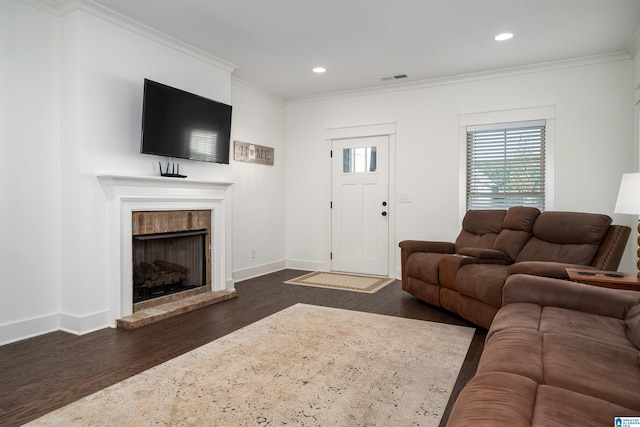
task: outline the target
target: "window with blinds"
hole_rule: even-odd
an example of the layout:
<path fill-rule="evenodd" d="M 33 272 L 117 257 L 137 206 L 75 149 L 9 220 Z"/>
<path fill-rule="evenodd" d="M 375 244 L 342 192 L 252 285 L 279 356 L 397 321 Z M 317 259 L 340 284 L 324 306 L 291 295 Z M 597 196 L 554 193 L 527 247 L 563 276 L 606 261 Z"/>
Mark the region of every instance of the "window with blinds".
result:
<path fill-rule="evenodd" d="M 467 209 L 506 209 L 512 206 L 531 206 L 543 210 L 545 201 L 545 121 L 513 123 L 498 125 L 473 126 L 467 128 L 467 170 L 466 199 Z"/>

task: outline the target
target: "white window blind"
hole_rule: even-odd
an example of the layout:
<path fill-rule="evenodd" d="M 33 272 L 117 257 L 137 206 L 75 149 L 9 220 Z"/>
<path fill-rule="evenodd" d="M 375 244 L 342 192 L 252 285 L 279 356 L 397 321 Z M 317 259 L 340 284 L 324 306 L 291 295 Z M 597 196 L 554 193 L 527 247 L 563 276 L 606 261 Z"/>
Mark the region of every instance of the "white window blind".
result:
<path fill-rule="evenodd" d="M 467 209 L 506 209 L 511 206 L 531 206 L 544 210 L 545 178 L 545 121 L 473 126 L 467 128 L 467 176 L 466 195 Z"/>

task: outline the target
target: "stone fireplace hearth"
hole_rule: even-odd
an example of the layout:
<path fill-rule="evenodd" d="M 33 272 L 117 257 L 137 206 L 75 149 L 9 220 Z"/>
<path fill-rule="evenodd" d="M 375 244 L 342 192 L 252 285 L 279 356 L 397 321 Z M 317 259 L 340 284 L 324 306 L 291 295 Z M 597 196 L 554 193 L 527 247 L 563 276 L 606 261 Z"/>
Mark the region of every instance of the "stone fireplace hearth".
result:
<path fill-rule="evenodd" d="M 205 247 L 205 257 L 209 257 L 204 286 L 178 293 L 180 299 L 195 297 L 201 294 L 235 293 L 231 272 L 231 224 L 229 187 L 232 183 L 158 177 L 139 177 L 112 175 L 102 175 L 98 177 L 111 205 L 109 242 L 108 259 L 110 275 L 108 279 L 110 300 L 109 314 L 114 326 L 117 320 L 154 307 L 136 306 L 134 309 L 133 244 L 134 235 L 172 232 L 178 229 L 197 230 L 208 229 Z M 177 297 L 169 296 L 151 299 L 153 306 L 171 301 Z M 154 215 L 143 215 L 144 212 L 154 212 Z"/>

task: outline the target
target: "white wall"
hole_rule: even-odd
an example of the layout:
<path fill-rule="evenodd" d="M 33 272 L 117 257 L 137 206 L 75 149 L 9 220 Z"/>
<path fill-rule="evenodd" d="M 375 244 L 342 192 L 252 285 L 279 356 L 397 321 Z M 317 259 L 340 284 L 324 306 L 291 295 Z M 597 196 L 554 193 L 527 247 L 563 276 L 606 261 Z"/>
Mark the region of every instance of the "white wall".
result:
<path fill-rule="evenodd" d="M 324 139 L 324 129 L 391 122 L 396 122 L 396 176 L 391 178 L 397 194 L 409 193 L 413 203 L 393 205 L 397 241 L 406 239 L 453 240 L 460 229 L 459 183 L 464 176 L 460 168 L 459 115 L 546 106 L 554 106 L 556 111 L 555 158 L 555 209 L 606 213 L 613 216 L 617 223 L 634 223 L 628 217 L 612 215 L 622 172 L 636 169 L 637 148 L 632 136 L 632 105 L 631 94 L 632 64 L 629 59 L 611 62 L 589 64 L 573 67 L 419 87 L 301 100 L 289 104 L 287 108 L 287 218 L 287 256 L 292 265 L 327 265 L 330 245 L 330 214 L 327 207 L 330 196 L 330 175 L 327 144 Z M 393 243 L 396 255 L 396 275 L 400 274 L 398 242 Z M 621 268 L 630 269 L 632 256 L 628 253 Z"/>
<path fill-rule="evenodd" d="M 103 174 L 158 175 L 157 162 L 166 158 L 139 154 L 139 147 L 142 107 L 143 79 L 148 78 L 230 104 L 230 73 L 206 61 L 142 36 L 84 11 L 77 10 L 61 18 L 62 82 L 61 184 L 62 220 L 61 232 L 62 298 L 61 328 L 72 331 L 83 332 L 107 325 L 109 290 L 114 286 L 109 280 L 108 247 L 105 243 L 113 231 L 108 226 L 108 204 L 96 175 Z M 230 181 L 230 166 L 184 160 L 180 162 L 182 172 L 191 178 Z"/>
<path fill-rule="evenodd" d="M 638 49 L 635 54 L 633 60 L 633 77 L 632 88 L 634 108 L 634 121 L 633 125 L 634 133 L 634 138 L 637 142 L 638 155 L 640 155 L 640 49 Z M 640 164 L 640 158 L 638 160 Z M 638 36 L 640 39 L 640 34 Z"/>
<path fill-rule="evenodd" d="M 228 278 L 236 268 L 241 275 L 266 268 L 284 268 L 284 103 L 237 84 L 232 94 L 231 74 L 233 66 L 168 38 L 144 30 L 93 9 L 89 3 L 80 3 L 81 8 L 59 16 L 43 11 L 15 1 L 0 1 L 1 107 L 0 136 L 2 191 L 2 252 L 0 268 L 4 273 L 0 303 L 0 344 L 58 329 L 80 334 L 110 325 L 108 318 L 112 274 L 108 272 L 109 242 L 116 238 L 109 226 L 108 200 L 96 176 L 102 174 L 157 175 L 160 157 L 139 154 L 144 77 L 234 105 L 232 138 L 276 148 L 276 166 L 227 165 L 181 160 L 181 172 L 193 179 L 235 181 L 237 190 L 232 187 L 232 226 L 236 215 L 242 222 L 232 230 L 239 238 L 233 246 L 238 255 L 238 265 L 229 265 Z M 254 203 L 266 203 L 260 211 L 253 208 Z M 254 247 L 256 258 L 248 257 Z"/>
<path fill-rule="evenodd" d="M 56 320 L 60 307 L 61 275 L 60 254 L 60 223 L 61 219 L 59 145 L 59 78 L 58 19 L 12 1 L 0 1 L 0 163 L 0 269 L 2 273 L 0 305 L 0 344 L 14 336 L 28 336 L 57 328 Z M 30 321 L 28 328 L 16 327 L 15 323 Z"/>
<path fill-rule="evenodd" d="M 286 162 L 285 143 L 285 106 L 283 101 L 263 93 L 258 90 L 235 80 L 232 86 L 232 96 L 234 109 L 233 130 L 233 140 L 274 148 L 274 166 L 237 162 L 232 162 L 233 202 L 233 278 L 237 281 L 285 268 L 286 264 L 285 239 L 286 220 L 285 209 L 285 166 Z"/>
<path fill-rule="evenodd" d="M 639 170 L 638 165 L 640 165 L 640 150 L 640 47 L 636 52 L 633 58 L 633 80 L 631 90 L 633 94 L 634 111 L 633 116 L 633 131 L 634 139 L 636 142 L 636 158 L 639 159 L 635 169 L 628 171 L 631 172 L 638 172 Z M 632 225 L 632 231 L 630 239 L 633 243 L 629 246 L 637 251 L 640 241 L 638 235 L 638 222 Z M 636 271 L 640 268 L 640 264 L 636 263 L 635 267 L 632 269 L 627 270 L 629 271 Z M 637 262 L 639 257 L 637 255 L 633 260 Z M 640 39 L 640 33 L 638 33 L 636 38 Z M 637 45 L 640 43 L 638 39 Z"/>

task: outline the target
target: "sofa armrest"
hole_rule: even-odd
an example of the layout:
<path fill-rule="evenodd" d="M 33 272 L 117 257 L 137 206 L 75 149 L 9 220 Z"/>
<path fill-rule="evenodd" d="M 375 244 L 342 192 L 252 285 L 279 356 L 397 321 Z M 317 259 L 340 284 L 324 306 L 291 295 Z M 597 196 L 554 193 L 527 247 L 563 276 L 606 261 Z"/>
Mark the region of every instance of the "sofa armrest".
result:
<path fill-rule="evenodd" d="M 438 253 L 451 254 L 455 252 L 455 244 L 450 242 L 421 241 L 419 240 L 404 240 L 399 243 L 399 247 L 401 248 L 401 268 L 403 284 L 406 284 L 408 279 L 407 272 L 407 260 L 412 253 L 419 252 L 433 252 Z"/>
<path fill-rule="evenodd" d="M 441 258 L 439 265 L 439 283 L 443 286 L 453 290 L 457 290 L 457 273 L 463 266 L 471 264 L 490 264 L 509 265 L 514 261 L 508 255 L 498 250 L 479 248 L 462 248 L 455 254 L 446 255 Z"/>
<path fill-rule="evenodd" d="M 440 285 L 453 290 L 457 290 L 456 279 L 458 270 L 463 266 L 469 264 L 475 264 L 478 260 L 474 257 L 467 256 L 459 254 L 449 254 L 451 255 L 446 255 L 441 258 L 439 264 L 439 281 Z"/>
<path fill-rule="evenodd" d="M 612 289 L 593 286 L 580 283 L 557 279 L 523 274 L 515 274 L 508 277 L 503 290 L 503 305 L 514 303 L 532 303 L 544 306 L 552 306 L 621 319 L 625 319 L 629 309 L 640 300 L 639 292 Z"/>
<path fill-rule="evenodd" d="M 408 255 L 414 252 L 424 252 L 447 253 L 455 253 L 455 244 L 450 242 L 425 241 L 415 240 L 404 240 L 399 243 L 399 247 Z"/>
<path fill-rule="evenodd" d="M 566 268 L 590 269 L 594 267 L 566 263 L 562 263 L 547 261 L 525 261 L 512 264 L 507 270 L 507 275 L 518 274 L 526 274 L 568 280 L 569 278 Z"/>
<path fill-rule="evenodd" d="M 472 248 L 468 247 L 466 248 L 462 248 L 458 250 L 458 254 L 472 257 L 476 258 L 480 260 L 489 260 L 504 261 L 508 263 L 512 263 L 514 261 L 507 254 L 499 250 L 494 249 L 480 248 Z"/>

